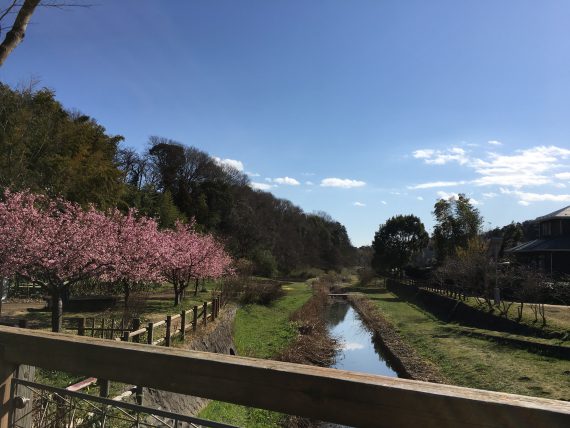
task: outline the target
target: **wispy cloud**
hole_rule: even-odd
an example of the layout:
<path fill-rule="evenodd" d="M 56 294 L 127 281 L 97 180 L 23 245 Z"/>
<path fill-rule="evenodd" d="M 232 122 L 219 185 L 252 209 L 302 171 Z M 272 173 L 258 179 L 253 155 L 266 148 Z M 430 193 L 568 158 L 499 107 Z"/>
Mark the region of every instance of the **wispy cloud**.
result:
<path fill-rule="evenodd" d="M 560 180 L 570 180 L 570 172 L 561 172 L 563 173 L 559 173 L 555 174 L 555 177 Z"/>
<path fill-rule="evenodd" d="M 483 197 L 491 199 L 492 198 L 494 198 L 500 195 L 494 192 L 487 192 L 482 194 L 483 196 Z"/>
<path fill-rule="evenodd" d="M 418 196 L 416 199 L 420 201 L 423 201 L 425 199 L 421 196 Z"/>
<path fill-rule="evenodd" d="M 487 142 L 489 145 L 498 146 L 502 146 L 503 144 L 503 143 L 497 140 L 490 140 Z"/>
<path fill-rule="evenodd" d="M 415 190 L 419 189 L 423 189 L 443 187 L 449 187 L 461 185 L 466 184 L 466 181 L 438 181 L 434 182 L 429 182 L 416 185 L 412 186 L 408 186 L 408 189 Z"/>
<path fill-rule="evenodd" d="M 296 186 L 300 185 L 300 182 L 297 180 L 293 178 L 289 177 L 285 176 L 287 177 L 282 177 L 273 179 L 273 182 L 278 184 L 287 185 Z"/>
<path fill-rule="evenodd" d="M 570 167 L 570 150 L 555 146 L 537 146 L 528 149 L 518 150 L 511 154 L 501 154 L 493 152 L 488 152 L 485 158 L 472 157 L 464 149 L 456 147 L 443 151 L 430 149 L 416 150 L 413 154 L 414 158 L 422 159 L 424 163 L 434 165 L 442 165 L 454 161 L 473 171 L 479 176 L 469 181 L 441 181 L 442 186 L 437 186 L 438 182 L 425 183 L 409 187 L 413 189 L 450 186 L 454 185 L 471 184 L 479 186 L 498 186 L 518 188 L 529 186 L 538 186 L 552 183 L 556 179 L 561 180 L 570 179 L 570 173 L 566 172 L 556 173 L 558 169 Z"/>
<path fill-rule="evenodd" d="M 244 170 L 244 166 L 242 162 L 241 161 L 227 158 L 228 159 L 222 159 L 218 157 L 214 157 L 214 161 L 219 165 L 222 166 L 226 166 L 234 168 L 239 171 L 243 171 Z"/>
<path fill-rule="evenodd" d="M 570 194 L 561 194 L 541 193 L 525 192 L 518 190 L 513 190 L 501 188 L 501 193 L 507 195 L 512 195 L 518 198 L 520 203 L 521 201 L 527 204 L 534 202 L 542 202 L 546 201 L 555 202 L 570 202 Z"/>
<path fill-rule="evenodd" d="M 359 201 L 353 203 L 353 205 L 357 207 L 366 207 L 366 204 L 361 202 L 357 202 Z"/>
<path fill-rule="evenodd" d="M 437 196 L 442 199 L 447 200 L 457 199 L 458 198 L 458 194 L 456 193 L 450 193 L 443 191 L 439 191 L 435 193 L 437 194 Z"/>
<path fill-rule="evenodd" d="M 245 174 L 246 174 L 250 177 L 259 177 L 260 175 L 261 174 L 257 173 L 246 171 Z"/>
<path fill-rule="evenodd" d="M 262 190 L 266 191 L 272 188 L 273 187 L 271 184 L 258 182 L 251 182 L 250 185 L 251 188 L 257 190 Z"/>
<path fill-rule="evenodd" d="M 326 178 L 321 180 L 320 187 L 329 187 L 346 188 L 344 189 L 362 187 L 367 184 L 363 181 L 350 179 L 332 178 Z"/>
<path fill-rule="evenodd" d="M 387 205 L 387 202 L 383 200 L 380 202 L 384 205 Z"/>
<path fill-rule="evenodd" d="M 468 155 L 465 149 L 458 147 L 453 147 L 446 150 L 441 150 L 425 149 L 417 150 L 412 153 L 413 157 L 423 160 L 426 164 L 439 165 L 443 165 L 452 162 L 456 162 L 462 165 L 468 163 L 469 159 Z"/>

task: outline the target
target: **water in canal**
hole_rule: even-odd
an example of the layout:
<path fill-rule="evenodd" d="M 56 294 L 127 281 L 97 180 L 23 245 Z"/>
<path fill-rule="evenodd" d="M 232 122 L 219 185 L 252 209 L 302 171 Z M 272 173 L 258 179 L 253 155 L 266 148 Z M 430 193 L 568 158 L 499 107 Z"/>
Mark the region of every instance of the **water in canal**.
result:
<path fill-rule="evenodd" d="M 386 361 L 383 355 L 383 351 L 379 343 L 375 343 L 373 335 L 365 326 L 357 313 L 350 304 L 343 300 L 334 300 L 328 308 L 327 319 L 329 331 L 333 337 L 340 341 L 341 347 L 337 355 L 336 362 L 333 367 L 346 370 L 389 376 L 398 377 L 397 373 L 392 369 Z"/>

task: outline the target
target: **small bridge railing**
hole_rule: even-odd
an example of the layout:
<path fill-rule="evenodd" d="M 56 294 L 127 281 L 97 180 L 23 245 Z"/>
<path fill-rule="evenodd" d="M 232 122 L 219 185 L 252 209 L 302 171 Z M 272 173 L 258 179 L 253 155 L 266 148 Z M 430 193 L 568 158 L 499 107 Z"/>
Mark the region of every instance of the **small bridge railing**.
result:
<path fill-rule="evenodd" d="M 566 402 L 401 379 L 288 363 L 146 345 L 6 327 L 0 327 L 0 428 L 7 428 L 15 405 L 11 392 L 11 383 L 18 365 L 26 365 L 90 376 L 254 407 L 346 425 L 364 427 L 519 427 L 523 426 L 570 427 L 570 403 Z"/>

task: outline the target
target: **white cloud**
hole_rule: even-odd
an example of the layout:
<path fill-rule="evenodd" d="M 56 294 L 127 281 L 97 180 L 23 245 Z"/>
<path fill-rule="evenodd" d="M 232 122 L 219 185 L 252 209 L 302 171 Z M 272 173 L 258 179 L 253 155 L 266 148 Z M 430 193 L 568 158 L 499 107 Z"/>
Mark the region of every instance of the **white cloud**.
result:
<path fill-rule="evenodd" d="M 272 182 L 272 178 L 266 177 L 263 179 L 268 182 Z"/>
<path fill-rule="evenodd" d="M 469 158 L 465 149 L 458 147 L 454 147 L 444 150 L 437 150 L 427 149 L 417 150 L 412 153 L 414 158 L 423 159 L 426 164 L 439 165 L 443 165 L 450 162 L 456 162 L 462 165 L 466 164 L 468 162 Z"/>
<path fill-rule="evenodd" d="M 298 180 L 285 176 L 287 177 L 282 177 L 273 179 L 273 182 L 280 184 L 287 185 L 296 186 L 300 185 L 300 182 Z"/>
<path fill-rule="evenodd" d="M 419 196 L 418 195 L 417 200 L 422 201 L 425 199 L 421 196 Z"/>
<path fill-rule="evenodd" d="M 320 186 L 325 187 L 351 188 L 362 187 L 366 185 L 364 181 L 348 179 L 334 178 L 326 178 L 321 181 Z"/>
<path fill-rule="evenodd" d="M 524 206 L 529 206 L 530 204 L 529 202 L 522 200 L 518 201 L 518 204 Z"/>
<path fill-rule="evenodd" d="M 519 203 L 523 202 L 527 205 L 532 202 L 542 202 L 546 201 L 553 202 L 570 202 L 570 194 L 561 194 L 539 193 L 525 192 L 518 190 L 512 190 L 501 188 L 501 194 L 512 195 L 519 199 Z"/>
<path fill-rule="evenodd" d="M 423 150 L 417 150 L 413 152 L 413 156 L 414 158 L 423 159 L 428 159 L 432 157 L 435 152 L 435 150 L 427 149 Z"/>
<path fill-rule="evenodd" d="M 482 176 L 472 182 L 481 186 L 493 185 L 506 186 L 518 188 L 526 186 L 534 186 L 552 183 L 552 177 L 548 174 L 553 170 L 560 167 L 560 162 L 570 157 L 570 150 L 554 146 L 539 146 L 528 149 L 516 151 L 514 155 L 501 155 L 494 153 L 489 153 L 489 160 L 474 159 L 471 164 L 475 171 Z"/>
<path fill-rule="evenodd" d="M 562 183 L 555 183 L 552 185 L 556 188 L 565 188 L 567 187 L 566 184 Z"/>
<path fill-rule="evenodd" d="M 353 205 L 359 207 L 366 207 L 366 204 L 362 203 L 357 201 L 358 202 L 354 202 Z"/>
<path fill-rule="evenodd" d="M 315 185 L 314 184 L 314 182 L 310 181 L 306 181 L 305 184 L 311 186 Z"/>
<path fill-rule="evenodd" d="M 561 172 L 563 173 L 559 173 L 555 174 L 555 177 L 560 180 L 570 180 L 570 172 Z"/>
<path fill-rule="evenodd" d="M 429 182 L 420 184 L 413 186 L 408 186 L 408 189 L 416 190 L 417 189 L 425 189 L 439 187 L 448 187 L 461 185 L 466 184 L 466 181 L 439 181 L 435 182 Z"/>
<path fill-rule="evenodd" d="M 245 172 L 248 176 L 253 177 L 259 177 L 260 175 L 261 174 L 247 171 Z"/>
<path fill-rule="evenodd" d="M 498 146 L 502 146 L 503 144 L 503 143 L 497 140 L 489 140 L 487 143 L 490 145 Z"/>
<path fill-rule="evenodd" d="M 458 199 L 458 194 L 456 193 L 448 193 L 444 191 L 438 191 L 437 194 L 439 198 L 446 200 L 454 199 Z"/>
<path fill-rule="evenodd" d="M 256 182 L 251 182 L 250 185 L 251 188 L 255 190 L 262 190 L 266 191 L 272 188 L 273 187 L 271 184 Z"/>
<path fill-rule="evenodd" d="M 483 203 L 473 198 L 469 198 L 470 203 L 473 205 L 480 205 Z"/>
<path fill-rule="evenodd" d="M 226 166 L 234 168 L 239 171 L 243 171 L 244 170 L 244 166 L 242 162 L 238 160 L 230 159 L 222 159 L 218 157 L 214 157 L 214 161 L 219 165 L 222 166 Z"/>
<path fill-rule="evenodd" d="M 380 202 L 384 205 L 387 205 L 387 202 L 383 200 Z"/>
<path fill-rule="evenodd" d="M 481 194 L 486 198 L 494 198 L 500 195 L 496 194 L 498 193 L 492 192 L 489 192 Z"/>

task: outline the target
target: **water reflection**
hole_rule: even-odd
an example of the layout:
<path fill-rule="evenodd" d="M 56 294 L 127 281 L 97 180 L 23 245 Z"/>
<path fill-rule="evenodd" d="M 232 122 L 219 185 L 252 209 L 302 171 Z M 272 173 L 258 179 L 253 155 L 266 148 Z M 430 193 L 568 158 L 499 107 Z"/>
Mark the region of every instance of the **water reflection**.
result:
<path fill-rule="evenodd" d="M 375 343 L 372 333 L 365 327 L 355 310 L 346 301 L 335 301 L 330 305 L 327 318 L 329 330 L 334 337 L 341 341 L 342 345 L 337 355 L 336 364 L 332 367 L 341 369 L 397 377 L 397 374 L 389 365 L 382 354 L 382 349 L 380 345 Z"/>

